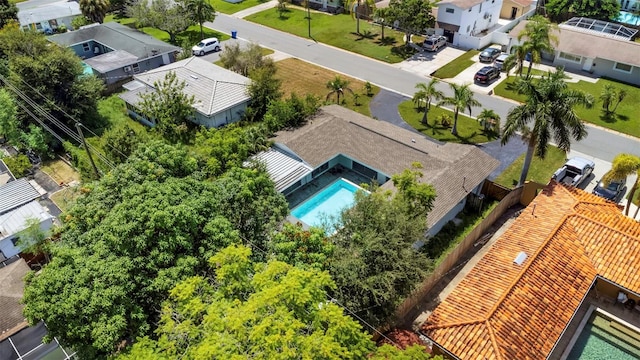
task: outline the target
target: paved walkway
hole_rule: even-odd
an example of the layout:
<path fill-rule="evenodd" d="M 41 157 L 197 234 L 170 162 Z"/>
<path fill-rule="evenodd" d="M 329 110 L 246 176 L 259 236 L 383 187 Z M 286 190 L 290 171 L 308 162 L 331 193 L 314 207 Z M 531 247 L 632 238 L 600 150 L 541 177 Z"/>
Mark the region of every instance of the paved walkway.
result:
<path fill-rule="evenodd" d="M 244 10 L 237 12 L 231 15 L 231 16 L 241 19 L 250 15 L 252 15 L 265 10 L 273 8 L 277 6 L 278 2 L 277 0 L 273 0 L 266 2 L 253 7 L 248 8 Z"/>

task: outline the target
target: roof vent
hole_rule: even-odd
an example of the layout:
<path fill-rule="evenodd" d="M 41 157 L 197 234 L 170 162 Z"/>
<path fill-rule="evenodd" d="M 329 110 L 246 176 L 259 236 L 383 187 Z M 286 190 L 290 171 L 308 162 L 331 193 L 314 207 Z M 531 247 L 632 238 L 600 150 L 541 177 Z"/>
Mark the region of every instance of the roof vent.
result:
<path fill-rule="evenodd" d="M 521 251 L 516 257 L 513 262 L 517 265 L 522 265 L 527 258 L 528 256 L 525 252 Z"/>
<path fill-rule="evenodd" d="M 191 74 L 190 77 L 197 80 L 199 78 L 195 75 Z"/>

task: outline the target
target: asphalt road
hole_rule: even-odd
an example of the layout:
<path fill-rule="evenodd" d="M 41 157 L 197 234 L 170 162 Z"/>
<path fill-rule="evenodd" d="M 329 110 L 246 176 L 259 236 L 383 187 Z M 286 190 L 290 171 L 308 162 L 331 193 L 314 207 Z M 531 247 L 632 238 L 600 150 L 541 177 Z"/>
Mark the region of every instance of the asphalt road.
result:
<path fill-rule="evenodd" d="M 205 26 L 230 34 L 232 30 L 237 31 L 238 38 L 255 42 L 262 46 L 274 49 L 315 64 L 364 81 L 368 81 L 383 88 L 411 97 L 415 90 L 415 83 L 426 82 L 429 78 L 398 69 L 383 62 L 345 51 L 307 39 L 292 35 L 244 20 L 218 13 L 214 22 L 206 22 Z M 589 136 L 582 141 L 572 144 L 572 149 L 606 161 L 611 161 L 615 155 L 624 152 L 631 153 L 640 156 L 640 140 L 613 132 L 594 126 L 588 125 Z M 476 99 L 481 103 L 483 108 L 493 109 L 504 119 L 511 108 L 517 105 L 514 102 L 497 97 L 483 94 L 476 94 Z M 447 84 L 441 83 L 439 88 L 448 96 L 451 92 Z M 473 111 L 474 115 L 480 113 L 478 108 Z M 640 116 L 640 106 L 637 114 Z M 313 22 L 311 31 L 313 36 Z"/>

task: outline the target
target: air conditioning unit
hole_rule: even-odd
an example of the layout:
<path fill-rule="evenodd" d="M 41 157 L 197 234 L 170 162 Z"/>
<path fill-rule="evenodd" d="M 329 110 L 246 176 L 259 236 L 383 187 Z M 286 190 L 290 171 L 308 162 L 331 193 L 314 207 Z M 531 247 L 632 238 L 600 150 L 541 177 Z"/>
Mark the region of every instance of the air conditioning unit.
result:
<path fill-rule="evenodd" d="M 131 66 L 125 66 L 123 69 L 124 71 L 128 73 L 132 71 L 132 70 Z"/>
<path fill-rule="evenodd" d="M 484 19 L 486 19 L 490 18 L 491 14 L 490 16 L 490 12 L 489 14 L 488 12 L 484 14 Z"/>

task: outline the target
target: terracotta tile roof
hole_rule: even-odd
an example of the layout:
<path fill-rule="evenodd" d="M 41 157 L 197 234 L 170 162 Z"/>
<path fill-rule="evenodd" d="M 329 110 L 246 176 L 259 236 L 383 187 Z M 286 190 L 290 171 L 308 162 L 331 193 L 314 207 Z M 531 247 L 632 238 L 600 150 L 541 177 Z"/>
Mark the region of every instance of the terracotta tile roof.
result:
<path fill-rule="evenodd" d="M 446 299 L 435 310 L 422 326 L 423 332 L 437 343 L 462 359 L 544 359 L 549 354 L 597 275 L 605 278 L 635 292 L 640 292 L 640 223 L 624 216 L 616 205 L 578 189 L 565 187 L 552 182 L 530 204 Z M 514 260 L 521 251 L 529 255 L 522 265 L 515 264 Z"/>
<path fill-rule="evenodd" d="M 435 187 L 437 196 L 427 221 L 429 226 L 435 224 L 463 199 L 499 165 L 498 161 L 474 146 L 449 143 L 441 144 L 428 140 L 421 135 L 382 121 L 378 121 L 337 105 L 330 105 L 322 108 L 317 115 L 305 125 L 292 131 L 281 131 L 277 133 L 274 141 L 292 151 L 311 166 L 315 168 L 338 155 L 343 154 L 373 169 L 389 176 L 399 173 L 408 168 L 415 162 L 420 162 L 423 167 L 423 181 Z M 392 183 L 388 182 L 384 187 L 392 187 Z"/>

